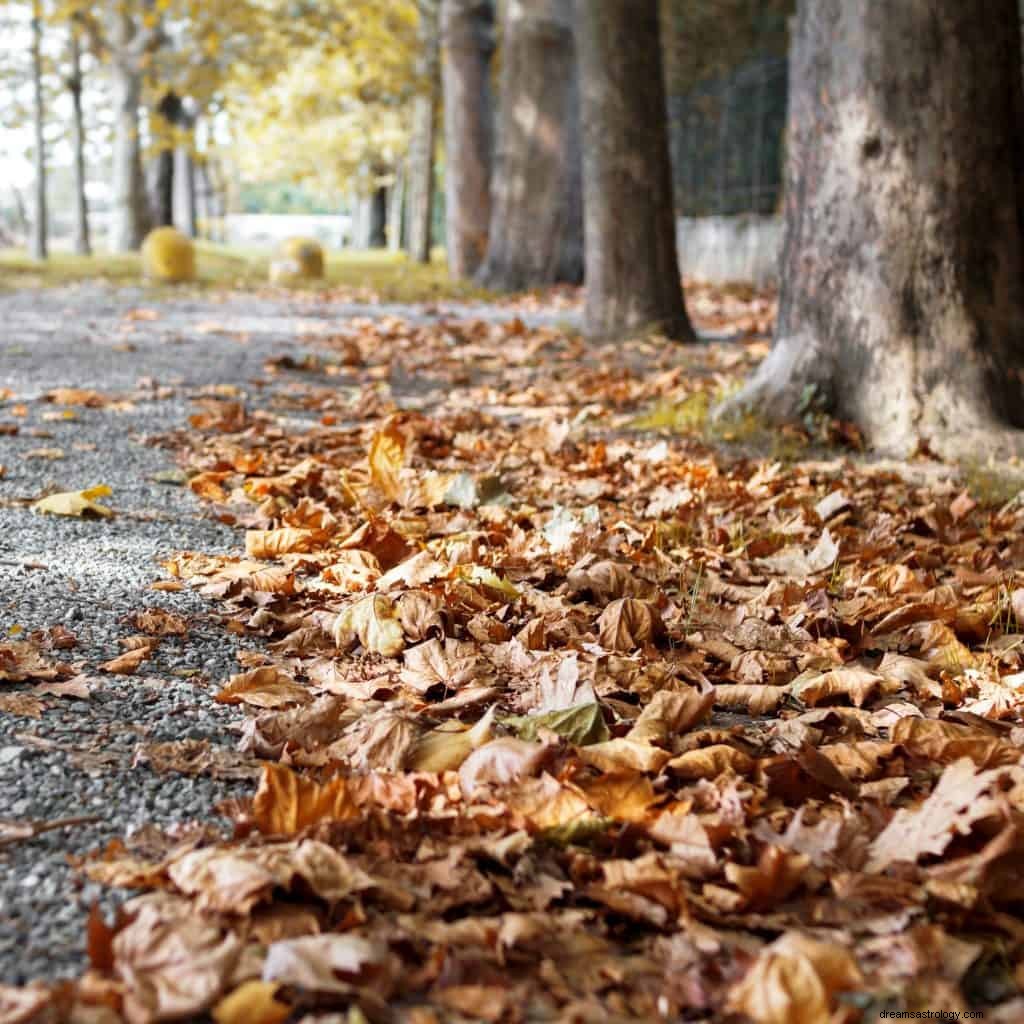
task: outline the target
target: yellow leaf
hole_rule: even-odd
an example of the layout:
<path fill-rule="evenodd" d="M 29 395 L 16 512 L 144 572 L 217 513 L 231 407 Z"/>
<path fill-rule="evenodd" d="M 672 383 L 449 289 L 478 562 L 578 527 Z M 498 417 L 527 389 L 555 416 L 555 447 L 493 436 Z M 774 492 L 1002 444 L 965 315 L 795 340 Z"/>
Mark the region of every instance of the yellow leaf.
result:
<path fill-rule="evenodd" d="M 46 514 L 81 517 L 88 516 L 111 517 L 114 513 L 110 508 L 96 503 L 95 499 L 113 494 L 107 485 L 99 485 L 87 490 L 57 493 L 34 502 L 33 508 L 37 511 Z"/>
<path fill-rule="evenodd" d="M 356 638 L 367 651 L 392 657 L 400 653 L 405 647 L 405 639 L 402 627 L 396 615 L 396 609 L 392 602 L 382 595 L 376 594 L 347 607 L 336 619 L 333 629 L 334 642 L 340 647 L 349 647 Z"/>
<path fill-rule="evenodd" d="M 389 421 L 372 437 L 369 453 L 369 467 L 372 481 L 384 495 L 393 501 L 397 501 L 402 493 L 399 475 L 405 461 L 407 442 L 406 436 L 393 421 Z"/>
<path fill-rule="evenodd" d="M 291 1012 L 291 1008 L 275 998 L 280 985 L 273 982 L 251 980 L 245 982 L 218 1003 L 211 1013 L 217 1024 L 280 1024 L 287 1019 Z"/>

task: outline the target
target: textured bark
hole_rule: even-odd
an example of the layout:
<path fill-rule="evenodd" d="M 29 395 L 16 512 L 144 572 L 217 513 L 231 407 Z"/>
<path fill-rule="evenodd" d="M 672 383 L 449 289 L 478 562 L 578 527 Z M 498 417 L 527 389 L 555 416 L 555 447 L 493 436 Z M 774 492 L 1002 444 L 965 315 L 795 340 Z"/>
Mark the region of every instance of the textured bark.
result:
<path fill-rule="evenodd" d="M 77 254 L 88 255 L 92 251 L 86 191 L 85 136 L 82 102 L 83 78 L 81 64 L 81 35 L 77 19 L 73 18 L 70 26 L 69 54 L 70 72 L 66 83 L 72 100 L 72 123 L 71 127 L 74 183 L 74 211 L 73 248 Z"/>
<path fill-rule="evenodd" d="M 406 203 L 408 254 L 413 261 L 427 264 L 430 258 L 433 199 L 435 184 L 434 168 L 438 101 L 440 90 L 439 34 L 440 30 L 438 0 L 421 0 L 420 5 L 422 55 L 419 70 L 422 89 L 413 100 L 413 122 L 408 168 L 407 199 Z"/>
<path fill-rule="evenodd" d="M 905 454 L 924 442 L 944 454 L 985 454 L 998 445 L 1019 450 L 1021 438 L 1010 429 L 1024 426 L 1021 374 L 1024 352 L 1024 261 L 1022 254 L 1024 171 L 1020 41 L 1016 0 L 965 5 L 961 0 L 905 0 L 884 6 L 872 0 L 804 0 L 799 7 L 792 61 L 786 219 L 779 321 L 772 351 L 745 390 L 724 409 L 753 408 L 773 420 L 797 416 L 811 400 L 860 426 L 868 441 L 881 449 Z"/>
<path fill-rule="evenodd" d="M 33 4 L 33 14 L 31 26 L 31 47 L 33 102 L 34 152 L 34 202 L 32 228 L 30 240 L 30 254 L 33 259 L 44 260 L 48 258 L 48 223 L 46 181 L 46 154 L 44 132 L 44 108 L 41 47 L 42 25 L 41 5 L 38 1 Z"/>
<path fill-rule="evenodd" d="M 485 256 L 490 216 L 490 187 L 493 152 L 493 108 L 490 79 L 490 64 L 494 49 L 494 10 L 492 0 L 442 0 L 443 84 L 445 128 L 448 262 L 452 274 L 461 277 L 473 276 Z"/>
<path fill-rule="evenodd" d="M 166 142 L 158 152 L 154 161 L 152 199 L 153 221 L 156 226 L 174 226 L 175 164 L 175 147 L 172 142 Z M 155 111 L 156 117 L 167 127 L 161 126 L 166 134 L 184 123 L 185 111 L 181 98 L 171 89 L 163 95 Z"/>
<path fill-rule="evenodd" d="M 576 0 L 577 34 L 582 90 L 583 162 L 586 286 L 584 330 L 587 337 L 606 338 L 653 330 L 685 342 L 695 337 L 684 306 L 676 245 L 665 92 L 662 74 L 657 0 Z"/>
<path fill-rule="evenodd" d="M 477 279 L 488 288 L 516 290 L 560 282 L 579 284 L 583 278 L 583 214 L 578 71 L 573 30 L 573 0 L 507 0 L 504 17 L 498 143 L 492 191 L 492 205 L 487 254 Z"/>

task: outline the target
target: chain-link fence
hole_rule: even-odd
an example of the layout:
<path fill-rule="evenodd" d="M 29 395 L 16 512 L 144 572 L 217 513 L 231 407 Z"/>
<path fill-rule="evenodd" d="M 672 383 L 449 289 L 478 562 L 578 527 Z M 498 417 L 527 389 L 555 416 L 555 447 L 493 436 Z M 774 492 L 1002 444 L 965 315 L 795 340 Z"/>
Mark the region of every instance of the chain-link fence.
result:
<path fill-rule="evenodd" d="M 768 56 L 748 62 L 725 77 L 706 82 L 686 95 L 669 98 L 670 133 L 677 211 L 685 217 L 721 216 L 745 213 L 772 214 L 780 208 L 788 80 L 786 59 Z"/>

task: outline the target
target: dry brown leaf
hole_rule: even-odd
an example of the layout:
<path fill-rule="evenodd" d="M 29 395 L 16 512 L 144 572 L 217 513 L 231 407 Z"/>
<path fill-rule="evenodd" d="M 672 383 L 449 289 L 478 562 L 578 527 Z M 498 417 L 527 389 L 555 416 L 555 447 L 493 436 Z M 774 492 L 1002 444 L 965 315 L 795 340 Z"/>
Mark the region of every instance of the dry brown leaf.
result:
<path fill-rule="evenodd" d="M 101 665 L 101 670 L 112 674 L 125 675 L 133 674 L 153 653 L 153 646 L 145 645 L 129 651 Z"/>
<path fill-rule="evenodd" d="M 266 666 L 230 677 L 228 684 L 216 694 L 215 700 L 220 703 L 235 704 L 242 703 L 261 708 L 277 708 L 309 703 L 314 699 L 308 688 L 296 682 L 290 675 L 274 666 Z"/>
<path fill-rule="evenodd" d="M 841 946 L 816 941 L 796 932 L 788 932 L 763 950 L 739 985 L 729 993 L 728 1006 L 731 1011 L 745 1015 L 757 1024 L 831 1024 L 838 996 L 843 992 L 859 989 L 863 984 L 861 973 L 849 952 Z"/>
<path fill-rule="evenodd" d="M 251 980 L 244 982 L 215 1006 L 211 1014 L 216 1024 L 282 1024 L 291 1014 L 293 1008 L 275 998 L 281 986 L 275 982 Z"/>
<path fill-rule="evenodd" d="M 393 658 L 405 648 L 405 638 L 402 626 L 397 617 L 395 605 L 383 595 L 375 594 L 351 605 L 338 615 L 333 627 L 334 640 L 338 647 L 345 649 L 352 646 L 357 640 L 366 651 Z"/>
<path fill-rule="evenodd" d="M 999 805 L 995 798 L 986 794 L 1004 774 L 1000 769 L 978 771 L 970 759 L 964 758 L 948 765 L 933 792 L 919 807 L 912 809 L 901 808 L 872 843 L 866 868 L 870 872 L 880 872 L 897 862 L 914 863 L 924 856 L 942 854 L 955 836 L 968 834 L 977 822 L 995 813 Z"/>
<path fill-rule="evenodd" d="M 664 632 L 664 626 L 657 608 L 649 602 L 631 598 L 620 598 L 609 603 L 598 620 L 598 635 L 603 648 L 614 651 L 630 651 L 653 644 Z"/>

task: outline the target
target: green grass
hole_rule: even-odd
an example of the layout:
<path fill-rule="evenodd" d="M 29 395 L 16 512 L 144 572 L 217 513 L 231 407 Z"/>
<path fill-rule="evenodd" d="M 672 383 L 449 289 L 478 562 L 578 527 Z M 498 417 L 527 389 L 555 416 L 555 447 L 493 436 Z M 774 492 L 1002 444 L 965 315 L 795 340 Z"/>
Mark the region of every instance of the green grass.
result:
<path fill-rule="evenodd" d="M 328 251 L 325 281 L 311 283 L 307 290 L 342 289 L 365 292 L 386 302 L 420 302 L 493 298 L 492 294 L 469 282 L 449 278 L 442 252 L 436 251 L 430 265 L 411 263 L 404 255 L 383 251 L 346 251 Z M 23 250 L 0 250 L 0 289 L 46 288 L 88 281 L 103 281 L 115 284 L 147 283 L 142 276 L 138 253 L 119 254 L 101 253 L 88 257 L 57 251 L 45 262 L 34 262 Z M 269 265 L 275 255 L 271 250 L 231 246 L 201 241 L 197 243 L 197 281 L 194 286 L 205 287 L 254 289 L 267 286 Z M 173 292 L 176 286 L 152 285 L 155 290 Z"/>

